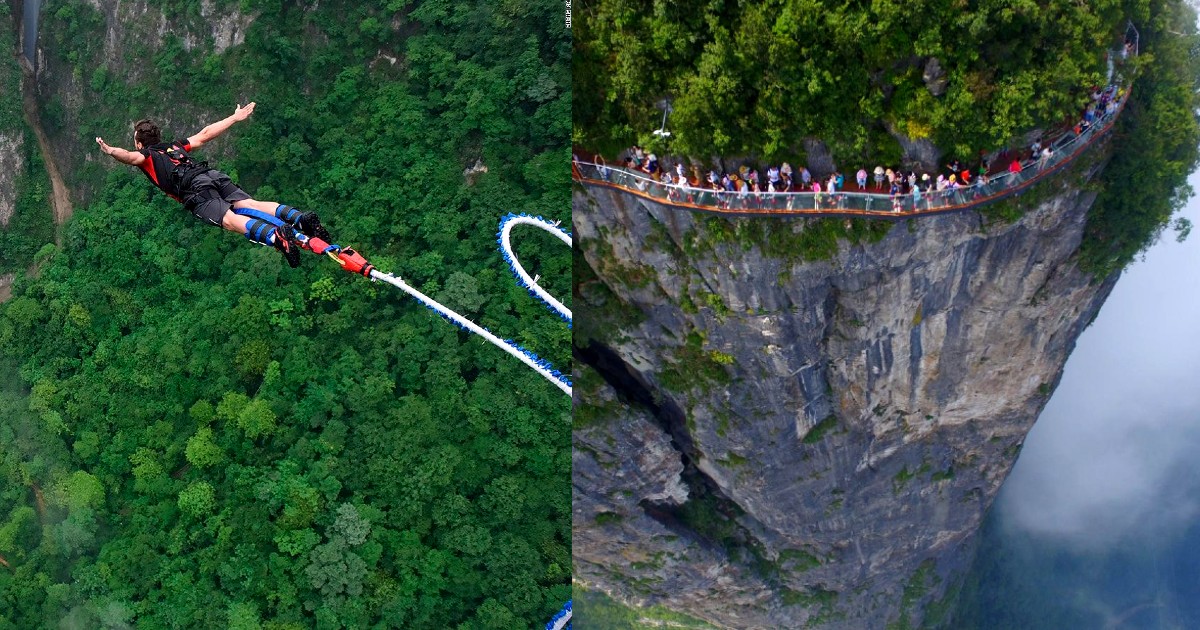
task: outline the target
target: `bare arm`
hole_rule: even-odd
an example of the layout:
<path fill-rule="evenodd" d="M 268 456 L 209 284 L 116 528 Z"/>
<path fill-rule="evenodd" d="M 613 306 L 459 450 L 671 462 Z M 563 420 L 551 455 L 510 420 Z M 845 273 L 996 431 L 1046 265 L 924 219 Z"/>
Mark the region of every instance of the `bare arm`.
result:
<path fill-rule="evenodd" d="M 102 152 L 125 164 L 138 166 L 146 159 L 144 155 L 139 152 L 135 152 L 111 146 L 106 144 L 101 137 L 97 137 L 96 140 Z"/>
<path fill-rule="evenodd" d="M 223 133 L 236 122 L 244 120 L 250 116 L 254 109 L 256 103 L 252 102 L 245 106 L 238 105 L 233 114 L 217 122 L 208 125 L 195 135 L 188 138 L 188 144 L 192 150 L 215 138 Z"/>

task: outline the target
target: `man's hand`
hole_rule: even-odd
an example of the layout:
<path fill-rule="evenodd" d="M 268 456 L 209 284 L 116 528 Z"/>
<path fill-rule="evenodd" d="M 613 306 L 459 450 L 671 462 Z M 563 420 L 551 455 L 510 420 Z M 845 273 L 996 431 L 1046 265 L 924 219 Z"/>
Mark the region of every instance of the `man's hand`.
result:
<path fill-rule="evenodd" d="M 136 166 L 141 164 L 147 158 L 139 152 L 133 152 L 120 148 L 113 147 L 104 142 L 101 137 L 96 137 L 96 141 L 100 147 L 101 151 L 107 155 L 122 163 Z"/>
<path fill-rule="evenodd" d="M 245 120 L 251 115 L 255 107 L 255 103 L 251 102 L 244 106 L 238 104 L 234 113 L 228 117 L 205 127 L 198 133 L 188 138 L 189 150 L 197 148 L 210 141 L 223 133 L 236 122 Z"/>
<path fill-rule="evenodd" d="M 251 102 L 244 106 L 239 104 L 235 109 L 233 116 L 237 121 L 243 121 L 249 117 L 252 114 L 256 104 L 255 102 Z"/>

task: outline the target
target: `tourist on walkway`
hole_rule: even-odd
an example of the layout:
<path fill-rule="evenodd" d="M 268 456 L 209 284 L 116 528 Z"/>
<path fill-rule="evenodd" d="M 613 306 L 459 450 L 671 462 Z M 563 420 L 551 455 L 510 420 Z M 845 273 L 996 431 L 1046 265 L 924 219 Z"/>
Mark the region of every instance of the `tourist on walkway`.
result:
<path fill-rule="evenodd" d="M 1042 150 L 1041 154 L 1038 167 L 1039 171 L 1045 168 L 1050 160 L 1053 154 L 1053 152 L 1049 146 L 1047 146 Z"/>

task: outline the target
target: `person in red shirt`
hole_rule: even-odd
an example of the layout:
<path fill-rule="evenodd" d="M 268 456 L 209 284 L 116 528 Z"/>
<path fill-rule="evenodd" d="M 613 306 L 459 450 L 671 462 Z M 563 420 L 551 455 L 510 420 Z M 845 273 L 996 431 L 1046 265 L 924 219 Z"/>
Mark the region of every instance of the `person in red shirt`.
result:
<path fill-rule="evenodd" d="M 255 102 L 244 106 L 238 105 L 232 115 L 209 125 L 184 141 L 162 142 L 160 127 L 148 119 L 138 120 L 134 126 L 135 151 L 110 146 L 100 137 L 95 138 L 102 152 L 119 162 L 137 167 L 161 190 L 203 221 L 245 235 L 249 240 L 274 247 L 281 252 L 291 268 L 299 265 L 300 234 L 330 242 L 331 238 L 314 212 L 306 212 L 272 201 L 255 200 L 222 172 L 208 167 L 207 162 L 193 160 L 189 152 L 221 135 L 235 123 L 246 119 L 254 112 Z"/>

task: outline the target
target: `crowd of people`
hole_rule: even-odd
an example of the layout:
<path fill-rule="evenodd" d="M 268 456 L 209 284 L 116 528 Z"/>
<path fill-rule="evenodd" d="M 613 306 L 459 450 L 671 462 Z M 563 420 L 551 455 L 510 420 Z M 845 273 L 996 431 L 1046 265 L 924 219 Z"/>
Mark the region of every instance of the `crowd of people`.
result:
<path fill-rule="evenodd" d="M 898 212 L 905 208 L 932 207 L 956 200 L 967 201 L 991 192 L 989 184 L 1030 169 L 1043 170 L 1053 161 L 1056 150 L 1089 130 L 1092 126 L 1114 114 L 1124 94 L 1121 88 L 1110 85 L 1092 90 L 1091 100 L 1073 127 L 1050 139 L 1036 138 L 1026 150 L 1009 150 L 997 154 L 994 165 L 985 154 L 969 164 L 953 159 L 935 173 L 877 165 L 870 171 L 859 167 L 850 182 L 840 170 L 815 176 L 806 166 L 793 167 L 788 161 L 761 169 L 744 164 L 730 171 L 711 169 L 704 173 L 697 165 L 686 165 L 681 160 L 667 165 L 655 154 L 635 145 L 625 152 L 619 164 L 623 169 L 640 174 L 633 184 L 642 189 L 655 182 L 665 185 L 667 197 L 673 201 L 696 202 L 696 192 L 734 193 L 716 195 L 716 203 L 723 207 L 778 206 L 782 203 L 791 209 L 795 201 L 790 194 L 784 199 L 751 193 L 813 193 L 813 208 L 846 208 L 847 193 L 871 193 L 888 196 L 892 210 Z M 609 168 L 602 158 L 596 157 L 601 178 L 608 179 Z"/>

